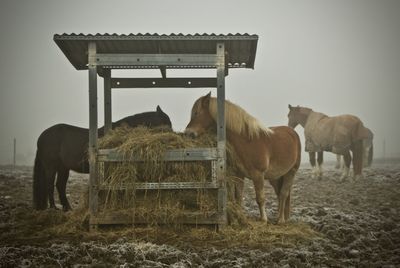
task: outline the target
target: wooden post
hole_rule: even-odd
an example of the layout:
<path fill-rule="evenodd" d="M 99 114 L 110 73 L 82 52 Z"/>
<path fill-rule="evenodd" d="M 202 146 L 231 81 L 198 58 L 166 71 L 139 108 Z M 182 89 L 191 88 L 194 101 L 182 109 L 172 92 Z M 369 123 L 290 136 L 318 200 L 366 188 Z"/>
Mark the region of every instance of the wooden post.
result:
<path fill-rule="evenodd" d="M 217 179 L 219 184 L 218 197 L 218 211 L 221 218 L 221 222 L 218 227 L 220 227 L 227 223 L 226 205 L 227 203 L 226 178 L 226 136 L 225 113 L 225 50 L 224 43 L 217 43 L 217 49 L 216 47 L 217 56 L 219 57 L 217 67 L 217 109 L 218 113 L 217 122 L 217 148 L 218 152 L 217 169 Z"/>
<path fill-rule="evenodd" d="M 103 73 L 104 75 L 104 134 L 107 134 L 112 128 L 112 115 L 111 94 L 111 70 L 109 69 L 104 69 Z"/>
<path fill-rule="evenodd" d="M 14 138 L 13 143 L 13 173 L 15 172 L 16 168 L 16 138 Z"/>
<path fill-rule="evenodd" d="M 96 217 L 98 206 L 98 195 L 97 158 L 97 151 L 98 125 L 97 102 L 97 77 L 96 54 L 96 42 L 90 42 L 88 46 L 88 59 L 89 81 L 89 146 L 88 150 L 89 154 L 90 176 L 89 181 L 89 202 L 90 222 L 92 222 L 93 218 Z M 95 229 L 97 225 L 90 224 L 90 229 Z"/>
<path fill-rule="evenodd" d="M 386 163 L 386 141 L 384 138 L 383 143 L 383 163 Z"/>

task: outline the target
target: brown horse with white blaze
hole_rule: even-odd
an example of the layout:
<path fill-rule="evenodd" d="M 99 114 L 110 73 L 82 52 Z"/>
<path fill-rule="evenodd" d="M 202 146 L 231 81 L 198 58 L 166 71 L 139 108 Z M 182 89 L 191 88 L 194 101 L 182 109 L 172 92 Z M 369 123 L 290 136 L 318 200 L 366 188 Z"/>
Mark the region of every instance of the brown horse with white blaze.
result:
<path fill-rule="evenodd" d="M 299 137 L 294 130 L 286 126 L 267 128 L 261 125 L 259 121 L 238 106 L 228 101 L 225 101 L 225 111 L 226 133 L 227 140 L 231 145 L 235 151 L 238 164 L 235 168 L 237 173 L 236 176 L 241 178 L 236 195 L 237 201 L 241 203 L 243 191 L 244 177 L 250 178 L 253 181 L 256 195 L 256 200 L 259 207 L 261 220 L 267 221 L 265 208 L 264 180 L 268 179 L 278 197 L 278 223 L 283 223 L 288 220 L 290 211 L 290 198 L 291 190 L 295 175 L 299 167 L 301 159 L 301 146 Z M 200 97 L 194 104 L 192 108 L 190 121 L 186 128 L 185 133 L 195 136 L 201 135 L 210 129 L 216 129 L 217 107 L 217 101 L 210 93 L 205 96 Z"/>

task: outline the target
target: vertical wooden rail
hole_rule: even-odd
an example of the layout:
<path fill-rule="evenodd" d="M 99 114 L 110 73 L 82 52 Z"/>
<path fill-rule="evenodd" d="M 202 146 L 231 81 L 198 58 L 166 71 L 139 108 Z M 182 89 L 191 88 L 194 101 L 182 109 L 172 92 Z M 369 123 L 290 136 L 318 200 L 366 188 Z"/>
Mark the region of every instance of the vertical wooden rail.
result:
<path fill-rule="evenodd" d="M 104 91 L 104 135 L 106 135 L 111 129 L 112 131 L 112 102 L 111 98 L 112 94 L 111 90 L 111 69 L 103 69 L 104 87 L 103 85 Z M 108 171 L 109 165 L 110 164 L 106 162 L 102 162 L 102 167 L 98 166 L 98 177 L 102 178 L 104 179 Z M 100 183 L 99 180 L 98 183 Z"/>
<path fill-rule="evenodd" d="M 13 173 L 15 173 L 16 169 L 16 138 L 14 138 L 13 147 Z"/>
<path fill-rule="evenodd" d="M 217 122 L 217 148 L 218 152 L 217 169 L 217 178 L 219 183 L 218 198 L 218 212 L 221 217 L 219 227 L 223 226 L 227 221 L 226 207 L 227 203 L 226 178 L 226 136 L 225 113 L 225 48 L 224 43 L 217 43 L 217 49 L 216 49 L 218 58 L 217 71 L 217 109 L 218 113 Z"/>
<path fill-rule="evenodd" d="M 104 77 L 104 134 L 107 134 L 112 128 L 112 116 L 111 95 L 111 69 L 104 69 L 104 73 L 103 71 Z"/>
<path fill-rule="evenodd" d="M 97 171 L 98 173 L 97 164 L 97 151 L 98 125 L 97 102 L 97 77 L 96 54 L 96 42 L 90 42 L 88 46 L 88 59 L 89 81 L 89 146 L 88 150 L 89 154 L 90 176 L 89 181 L 89 201 L 90 223 L 90 229 L 92 230 L 97 228 L 97 224 L 93 224 L 93 221 L 96 216 L 98 208 L 98 180 Z"/>

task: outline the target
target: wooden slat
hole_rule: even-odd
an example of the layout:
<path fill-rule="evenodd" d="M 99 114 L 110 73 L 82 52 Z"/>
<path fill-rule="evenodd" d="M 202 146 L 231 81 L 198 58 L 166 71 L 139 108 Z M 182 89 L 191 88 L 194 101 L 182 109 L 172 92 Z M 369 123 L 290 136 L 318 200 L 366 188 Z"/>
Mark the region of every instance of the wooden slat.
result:
<path fill-rule="evenodd" d="M 217 84 L 217 78 L 206 78 L 192 77 L 190 78 L 112 78 L 112 88 L 216 88 Z"/>
<path fill-rule="evenodd" d="M 219 55 L 221 60 L 218 65 L 217 70 L 217 109 L 218 113 L 217 122 L 217 146 L 218 150 L 217 173 L 217 179 L 219 184 L 218 197 L 218 211 L 224 218 L 224 225 L 227 221 L 227 213 L 226 209 L 227 203 L 227 195 L 225 175 L 226 175 L 226 134 L 225 111 L 225 59 L 224 61 L 225 53 L 225 43 L 217 43 L 217 55 Z"/>
<path fill-rule="evenodd" d="M 97 54 L 96 57 L 97 65 L 100 66 L 216 66 L 220 60 L 218 56 L 214 54 Z"/>
<path fill-rule="evenodd" d="M 170 150 L 165 153 L 163 161 L 212 161 L 217 159 L 217 150 L 214 148 L 195 148 L 191 149 L 180 149 Z M 98 161 L 105 162 L 111 162 L 134 161 L 142 161 L 144 160 L 134 155 L 130 156 L 125 156 L 124 154 L 120 153 L 115 149 L 101 149 L 98 153 Z"/>
<path fill-rule="evenodd" d="M 217 189 L 218 187 L 217 182 L 188 182 L 182 181 L 180 182 L 168 182 L 152 183 L 148 182 L 142 183 L 135 183 L 132 185 L 121 185 L 117 187 L 115 185 L 111 186 L 103 185 L 100 186 L 100 190 L 123 190 L 127 189 L 138 190 L 156 190 L 161 189 L 159 190 L 190 189 Z"/>
<path fill-rule="evenodd" d="M 107 134 L 112 128 L 112 116 L 111 87 L 111 70 L 107 69 L 104 69 L 103 73 L 104 83 L 104 134 Z"/>
<path fill-rule="evenodd" d="M 95 216 L 97 212 L 98 204 L 98 180 L 97 171 L 98 171 L 96 158 L 97 152 L 98 125 L 97 102 L 97 69 L 95 57 L 96 57 L 96 43 L 92 42 L 88 44 L 89 80 L 89 146 L 88 150 L 89 154 L 89 164 L 90 168 L 89 183 L 90 184 L 89 191 L 89 208 L 91 216 Z"/>

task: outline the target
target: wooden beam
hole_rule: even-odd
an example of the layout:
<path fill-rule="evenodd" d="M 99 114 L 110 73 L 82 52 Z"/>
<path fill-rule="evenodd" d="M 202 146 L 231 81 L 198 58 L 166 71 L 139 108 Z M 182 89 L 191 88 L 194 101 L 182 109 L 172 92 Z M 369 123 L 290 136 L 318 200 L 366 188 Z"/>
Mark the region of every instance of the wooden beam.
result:
<path fill-rule="evenodd" d="M 109 69 L 104 69 L 103 73 L 104 83 L 104 134 L 107 134 L 112 128 L 112 115 L 111 86 L 111 70 Z"/>
<path fill-rule="evenodd" d="M 169 150 L 165 152 L 163 159 L 165 161 L 212 161 L 217 159 L 217 150 L 214 148 L 190 148 L 186 149 L 179 149 Z M 144 160 L 134 155 L 127 157 L 124 154 L 120 153 L 115 149 L 100 149 L 98 152 L 98 161 L 103 162 L 117 162 L 128 161 L 126 162 L 133 161 L 142 161 Z"/>
<path fill-rule="evenodd" d="M 194 77 L 195 78 L 135 78 L 111 78 L 111 87 L 114 88 L 217 88 L 217 78 L 199 78 Z"/>
<path fill-rule="evenodd" d="M 181 190 L 186 189 L 186 190 L 201 189 L 217 189 L 218 185 L 214 182 L 187 182 L 184 181 L 180 182 L 148 182 L 129 184 L 124 185 L 122 184 L 117 186 L 113 185 L 108 186 L 104 185 L 100 186 L 99 190 L 104 190 L 108 191 L 111 190 L 113 191 L 129 189 L 134 190 L 157 190 L 155 191 L 164 190 L 177 190 L 177 189 Z"/>
<path fill-rule="evenodd" d="M 220 60 L 218 55 L 212 54 L 96 54 L 96 61 L 98 66 L 107 66 L 111 67 L 126 66 L 195 66 L 199 67 L 203 66 L 216 66 Z M 221 56 L 224 58 L 224 55 Z"/>
<path fill-rule="evenodd" d="M 89 81 L 89 149 L 88 147 L 89 157 L 90 172 L 89 183 L 89 209 L 91 217 L 96 216 L 98 207 L 98 190 L 97 163 L 96 159 L 97 151 L 98 125 L 97 102 L 97 76 L 96 53 L 96 43 L 91 41 L 88 45 L 88 59 Z"/>
<path fill-rule="evenodd" d="M 217 66 L 217 109 L 218 113 L 217 120 L 217 147 L 218 151 L 217 170 L 217 179 L 220 185 L 218 196 L 218 211 L 221 216 L 225 219 L 225 224 L 227 221 L 227 213 L 226 209 L 227 203 L 226 178 L 225 179 L 226 171 L 226 136 L 225 113 L 225 48 L 224 43 L 220 42 L 221 43 L 217 43 L 217 54 L 220 60 Z"/>

